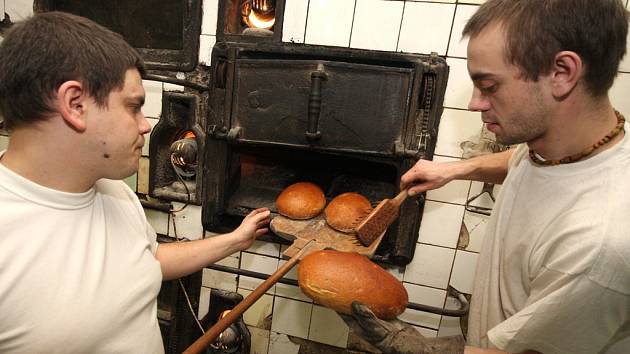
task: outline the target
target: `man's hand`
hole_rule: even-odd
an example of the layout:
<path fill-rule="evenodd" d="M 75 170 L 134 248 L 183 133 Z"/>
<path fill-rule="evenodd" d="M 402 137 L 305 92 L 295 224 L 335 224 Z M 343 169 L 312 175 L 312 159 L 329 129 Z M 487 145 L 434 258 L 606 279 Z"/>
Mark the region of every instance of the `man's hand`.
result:
<path fill-rule="evenodd" d="M 239 250 L 245 250 L 251 246 L 256 238 L 268 232 L 268 228 L 267 227 L 270 221 L 270 211 L 266 208 L 260 208 L 254 210 L 247 215 L 242 222 L 239 227 L 232 232 L 232 236 L 236 238 L 237 246 Z"/>
<path fill-rule="evenodd" d="M 465 341 L 462 336 L 435 338 L 425 338 L 411 326 L 397 319 L 389 321 L 380 320 L 362 303 L 355 301 L 352 304 L 352 316 L 340 315 L 348 325 L 352 331 L 360 336 L 378 348 L 386 354 L 427 354 L 431 353 L 460 354 L 464 353 Z"/>
<path fill-rule="evenodd" d="M 456 165 L 452 163 L 443 163 L 430 161 L 421 159 L 408 171 L 401 177 L 401 189 L 409 187 L 409 195 L 412 196 L 417 195 L 423 192 L 439 188 L 451 181 L 456 177 Z"/>

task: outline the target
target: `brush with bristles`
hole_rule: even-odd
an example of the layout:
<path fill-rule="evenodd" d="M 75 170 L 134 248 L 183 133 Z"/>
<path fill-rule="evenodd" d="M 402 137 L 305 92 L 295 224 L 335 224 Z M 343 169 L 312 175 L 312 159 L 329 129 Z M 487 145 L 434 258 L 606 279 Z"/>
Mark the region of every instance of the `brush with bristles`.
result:
<path fill-rule="evenodd" d="M 363 219 L 355 229 L 356 236 L 363 245 L 367 247 L 371 245 L 393 222 L 399 216 L 400 206 L 407 197 L 408 195 L 408 190 L 404 188 L 397 196 L 392 199 L 386 199 L 380 202 L 377 207 L 373 209 L 369 215 Z"/>

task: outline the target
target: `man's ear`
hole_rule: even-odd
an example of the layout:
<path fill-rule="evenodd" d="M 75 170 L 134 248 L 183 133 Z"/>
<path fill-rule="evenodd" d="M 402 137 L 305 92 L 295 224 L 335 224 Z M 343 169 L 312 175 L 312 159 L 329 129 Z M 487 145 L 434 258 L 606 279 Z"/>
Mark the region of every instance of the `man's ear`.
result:
<path fill-rule="evenodd" d="M 569 95 L 575 88 L 581 79 L 584 73 L 583 61 L 577 53 L 570 51 L 562 51 L 557 53 L 554 59 L 554 63 L 551 74 L 552 94 L 557 99 L 562 99 Z"/>
<path fill-rule="evenodd" d="M 81 132 L 86 129 L 86 100 L 88 97 L 82 83 L 78 81 L 71 80 L 63 83 L 57 91 L 57 104 L 59 112 L 66 123 L 75 130 Z"/>

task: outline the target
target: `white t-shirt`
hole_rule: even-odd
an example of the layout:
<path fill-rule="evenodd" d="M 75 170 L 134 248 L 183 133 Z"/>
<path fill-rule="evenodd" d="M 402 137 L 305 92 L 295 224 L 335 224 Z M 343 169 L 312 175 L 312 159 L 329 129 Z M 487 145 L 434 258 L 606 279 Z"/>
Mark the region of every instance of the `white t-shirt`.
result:
<path fill-rule="evenodd" d="M 162 278 L 160 265 L 153 255 L 157 248 L 156 234 L 146 221 L 143 210 L 134 193 L 122 181 L 100 180 L 86 193 L 66 193 L 40 186 L 12 172 L 0 163 L 0 353 L 164 353 L 157 317 L 157 298 Z"/>
<path fill-rule="evenodd" d="M 630 138 L 627 134 L 621 142 L 593 157 L 576 163 L 544 167 L 535 165 L 528 157 L 526 145 L 519 146 L 512 157 L 508 174 L 496 203 L 478 262 L 469 318 L 468 342 L 473 346 L 492 347 L 516 353 L 531 349 L 547 354 L 612 353 L 630 353 L 630 245 Z M 626 132 L 630 132 L 630 126 L 626 124 Z"/>

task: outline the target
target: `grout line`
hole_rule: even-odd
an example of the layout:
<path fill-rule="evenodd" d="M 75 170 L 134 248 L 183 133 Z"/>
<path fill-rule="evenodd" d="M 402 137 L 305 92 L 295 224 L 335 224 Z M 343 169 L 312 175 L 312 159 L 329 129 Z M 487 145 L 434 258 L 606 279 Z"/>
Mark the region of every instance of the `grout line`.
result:
<path fill-rule="evenodd" d="M 310 0 L 306 0 L 307 2 L 306 15 L 304 27 L 304 32 L 302 40 L 302 44 L 306 44 L 306 36 L 308 25 L 308 21 L 310 6 Z M 286 7 L 286 4 L 285 5 Z"/>
<path fill-rule="evenodd" d="M 452 18 L 451 23 L 451 27 L 450 29 L 445 52 L 445 56 L 448 56 L 449 51 L 450 47 L 451 39 L 453 35 L 455 19 L 457 15 L 457 10 L 459 6 L 456 2 L 454 5 L 454 9 Z"/>
<path fill-rule="evenodd" d="M 405 14 L 405 10 L 407 2 L 408 1 L 404 1 L 403 3 L 403 7 L 401 17 L 396 45 L 395 51 L 397 52 L 401 52 L 403 51 L 399 50 L 400 38 L 402 31 L 402 27 L 404 19 Z"/>
<path fill-rule="evenodd" d="M 352 39 L 353 30 L 354 24 L 356 17 L 357 0 L 354 0 L 354 4 L 353 11 L 352 20 L 348 42 L 348 48 L 350 48 Z"/>

